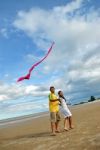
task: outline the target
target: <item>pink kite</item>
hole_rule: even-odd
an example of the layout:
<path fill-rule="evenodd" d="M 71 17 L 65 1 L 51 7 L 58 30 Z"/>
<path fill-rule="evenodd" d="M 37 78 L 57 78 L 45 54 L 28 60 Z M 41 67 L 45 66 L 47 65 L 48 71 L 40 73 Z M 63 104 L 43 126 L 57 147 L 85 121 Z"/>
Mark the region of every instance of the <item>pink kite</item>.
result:
<path fill-rule="evenodd" d="M 21 81 L 25 79 L 28 79 L 29 81 L 31 74 L 32 70 L 38 65 L 45 59 L 46 59 L 46 58 L 49 54 L 51 51 L 54 44 L 54 42 L 53 42 L 47 53 L 44 58 L 43 58 L 38 62 L 34 64 L 33 65 L 29 70 L 29 72 L 26 76 L 20 77 L 17 81 L 17 82 Z"/>

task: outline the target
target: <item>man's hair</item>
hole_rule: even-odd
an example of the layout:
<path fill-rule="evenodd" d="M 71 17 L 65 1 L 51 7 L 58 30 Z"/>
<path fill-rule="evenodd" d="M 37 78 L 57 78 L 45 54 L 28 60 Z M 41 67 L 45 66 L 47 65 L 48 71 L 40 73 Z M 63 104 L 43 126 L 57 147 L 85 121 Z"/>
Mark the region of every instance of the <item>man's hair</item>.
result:
<path fill-rule="evenodd" d="M 51 85 L 50 90 L 55 87 L 53 85 L 52 87 Z"/>

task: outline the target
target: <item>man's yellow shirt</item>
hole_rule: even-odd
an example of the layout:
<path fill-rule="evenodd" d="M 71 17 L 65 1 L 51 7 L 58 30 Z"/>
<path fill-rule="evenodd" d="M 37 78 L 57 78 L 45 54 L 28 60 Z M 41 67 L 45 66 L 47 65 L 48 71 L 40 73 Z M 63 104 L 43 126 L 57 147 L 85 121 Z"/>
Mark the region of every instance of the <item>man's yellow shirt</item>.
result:
<path fill-rule="evenodd" d="M 59 111 L 59 101 L 51 102 L 50 100 L 54 100 L 58 99 L 56 95 L 54 93 L 50 93 L 49 95 L 49 108 L 50 112 L 55 112 Z"/>

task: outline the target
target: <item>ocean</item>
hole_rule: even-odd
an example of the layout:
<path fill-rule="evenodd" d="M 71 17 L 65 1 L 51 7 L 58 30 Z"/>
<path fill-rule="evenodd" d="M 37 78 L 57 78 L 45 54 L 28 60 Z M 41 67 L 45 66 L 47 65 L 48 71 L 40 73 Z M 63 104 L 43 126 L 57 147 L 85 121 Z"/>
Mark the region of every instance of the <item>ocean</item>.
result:
<path fill-rule="evenodd" d="M 35 101 L 33 97 L 33 99 L 24 99 L 26 98 L 22 99 L 11 100 L 1 101 L 0 104 L 0 120 L 9 119 L 11 118 L 23 116 L 37 113 L 48 111 L 48 101 L 43 98 L 35 98 Z"/>
<path fill-rule="evenodd" d="M 38 113 L 45 112 L 49 110 L 48 105 L 48 99 L 46 99 L 43 97 L 38 97 L 38 98 L 36 97 L 32 99 L 33 98 L 27 98 L 23 97 L 25 98 L 19 99 L 10 100 L 2 101 L 0 103 L 0 122 L 1 120 L 10 119 L 15 117 L 19 117 L 27 115 L 32 115 L 33 113 L 33 115 Z M 87 101 L 85 100 L 81 100 L 83 99 L 79 100 L 71 101 L 71 105 L 73 105 L 79 103 L 83 101 Z"/>

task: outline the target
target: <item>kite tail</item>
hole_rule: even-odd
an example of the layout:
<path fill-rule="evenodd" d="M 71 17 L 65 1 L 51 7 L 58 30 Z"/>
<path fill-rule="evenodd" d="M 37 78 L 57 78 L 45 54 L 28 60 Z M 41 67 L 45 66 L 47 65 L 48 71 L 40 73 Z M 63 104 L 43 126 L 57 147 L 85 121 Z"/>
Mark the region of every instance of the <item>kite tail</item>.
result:
<path fill-rule="evenodd" d="M 26 76 L 20 77 L 17 81 L 17 82 L 21 81 L 25 79 L 29 80 L 31 75 L 32 70 L 38 65 L 45 59 L 46 59 L 46 58 L 49 54 L 51 51 L 54 44 L 54 42 L 53 42 L 47 53 L 44 58 L 43 58 L 38 62 L 34 64 L 33 65 L 29 70 L 29 72 Z"/>
<path fill-rule="evenodd" d="M 30 74 L 29 72 L 26 76 L 20 77 L 17 81 L 17 82 L 21 81 L 25 79 L 30 79 Z"/>
<path fill-rule="evenodd" d="M 52 48 L 54 44 L 54 42 L 53 42 L 47 53 L 44 58 L 43 58 L 38 62 L 33 65 L 29 70 L 29 72 L 30 74 L 32 70 L 38 65 L 45 59 L 46 59 L 46 58 L 49 54 L 52 49 Z"/>

